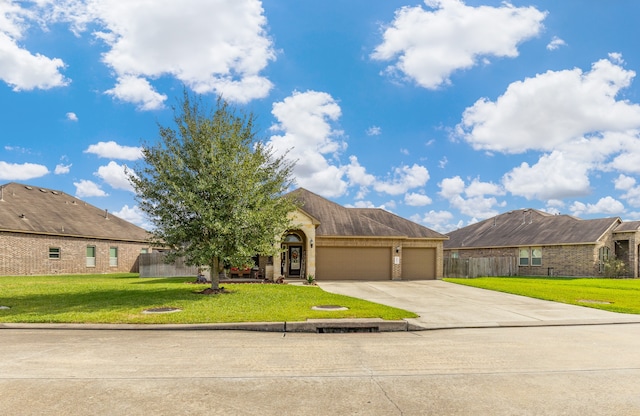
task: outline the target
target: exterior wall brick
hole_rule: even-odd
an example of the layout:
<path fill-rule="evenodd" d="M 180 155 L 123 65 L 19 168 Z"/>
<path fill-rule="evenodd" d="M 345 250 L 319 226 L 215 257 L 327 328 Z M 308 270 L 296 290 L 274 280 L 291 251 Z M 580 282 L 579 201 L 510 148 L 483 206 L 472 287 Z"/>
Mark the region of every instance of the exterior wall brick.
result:
<path fill-rule="evenodd" d="M 612 243 L 609 238 L 598 244 L 543 246 L 529 246 L 542 249 L 541 266 L 518 266 L 518 276 L 547 276 L 551 274 L 555 276 L 578 277 L 599 277 L 603 275 L 599 272 L 598 255 L 599 247 L 606 246 L 612 248 Z M 519 247 L 502 247 L 500 248 L 487 248 L 456 250 L 446 250 L 445 255 L 450 258 L 453 252 L 457 252 L 458 257 L 462 259 L 469 258 L 498 257 L 514 257 L 519 261 Z"/>
<path fill-rule="evenodd" d="M 35 275 L 68 274 L 116 273 L 127 272 L 138 272 L 138 259 L 142 249 L 149 248 L 149 244 L 105 240 L 31 234 L 0 232 L 0 275 Z M 87 246 L 94 246 L 96 250 L 95 267 L 86 267 L 86 250 Z M 118 266 L 110 266 L 110 247 L 116 247 L 118 251 Z M 49 259 L 49 251 L 51 247 L 60 248 L 60 259 Z"/>

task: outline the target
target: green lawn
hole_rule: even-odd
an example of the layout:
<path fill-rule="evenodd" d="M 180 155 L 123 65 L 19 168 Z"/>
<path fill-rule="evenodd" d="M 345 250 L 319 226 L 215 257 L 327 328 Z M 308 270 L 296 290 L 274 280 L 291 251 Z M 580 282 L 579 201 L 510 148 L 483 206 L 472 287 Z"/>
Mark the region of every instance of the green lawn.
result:
<path fill-rule="evenodd" d="M 640 314 L 640 279 L 611 279 L 577 278 L 491 277 L 469 279 L 449 278 L 443 280 L 450 282 L 547 300 L 601 309 L 616 312 L 635 314 Z"/>
<path fill-rule="evenodd" d="M 0 322 L 43 323 L 133 323 L 142 324 L 246 322 L 303 321 L 307 319 L 330 318 L 378 318 L 393 320 L 418 316 L 410 312 L 350 297 L 328 293 L 316 286 L 304 286 L 265 284 L 223 284 L 229 293 L 214 295 L 196 294 L 210 285 L 188 284 L 195 278 L 139 278 L 137 274 L 119 274 L 115 275 L 81 275 L 0 277 L 0 306 L 6 306 L 11 309 L 0 309 Z M 177 313 L 145 314 L 144 309 L 174 306 L 183 310 Z M 348 311 L 315 311 L 310 308 L 317 305 L 338 305 L 348 307 Z"/>

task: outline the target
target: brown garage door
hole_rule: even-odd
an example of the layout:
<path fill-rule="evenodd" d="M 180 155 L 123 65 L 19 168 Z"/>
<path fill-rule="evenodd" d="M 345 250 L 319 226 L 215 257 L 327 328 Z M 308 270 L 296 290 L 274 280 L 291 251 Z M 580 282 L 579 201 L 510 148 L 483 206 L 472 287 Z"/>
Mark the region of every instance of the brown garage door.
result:
<path fill-rule="evenodd" d="M 364 248 L 360 247 L 356 248 L 350 247 L 318 247 L 316 250 L 316 278 L 320 280 L 391 280 L 391 248 L 386 248 L 370 247 Z"/>
<path fill-rule="evenodd" d="M 402 248 L 402 279 L 413 280 L 427 280 L 436 278 L 436 252 L 435 248 Z"/>

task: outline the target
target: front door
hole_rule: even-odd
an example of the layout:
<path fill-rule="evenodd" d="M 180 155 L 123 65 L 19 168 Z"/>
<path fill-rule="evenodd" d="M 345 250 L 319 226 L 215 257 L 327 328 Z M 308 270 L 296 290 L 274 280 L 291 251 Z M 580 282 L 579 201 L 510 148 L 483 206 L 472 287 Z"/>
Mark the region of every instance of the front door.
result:
<path fill-rule="evenodd" d="M 301 264 L 302 256 L 302 246 L 296 245 L 290 245 L 288 248 L 289 267 L 288 274 L 290 276 L 301 276 L 301 270 L 302 268 Z"/>

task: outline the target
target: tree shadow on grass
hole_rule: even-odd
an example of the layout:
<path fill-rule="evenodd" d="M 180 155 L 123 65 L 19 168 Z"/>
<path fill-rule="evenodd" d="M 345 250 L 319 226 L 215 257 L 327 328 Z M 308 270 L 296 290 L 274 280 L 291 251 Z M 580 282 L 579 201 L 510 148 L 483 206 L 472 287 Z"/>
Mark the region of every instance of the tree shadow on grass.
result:
<path fill-rule="evenodd" d="M 0 297 L 0 305 L 7 306 L 11 309 L 0 311 L 0 321 L 10 322 L 12 316 L 20 317 L 22 322 L 62 322 L 66 320 L 57 320 L 55 316 L 72 315 L 86 315 L 86 320 L 92 321 L 91 316 L 105 316 L 104 321 L 109 321 L 110 317 L 114 317 L 127 311 L 131 313 L 140 313 L 146 309 L 164 306 L 171 306 L 182 307 L 203 298 L 203 295 L 196 293 L 200 289 L 196 287 L 187 287 L 183 286 L 172 288 L 167 288 L 147 290 L 117 289 L 98 289 L 87 292 L 57 293 L 40 293 L 28 294 L 10 297 Z M 214 302 L 216 302 L 215 297 L 206 297 Z"/>

